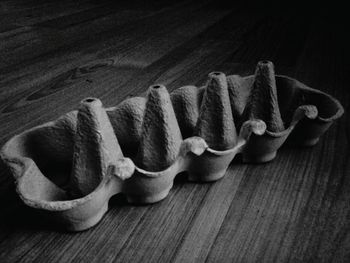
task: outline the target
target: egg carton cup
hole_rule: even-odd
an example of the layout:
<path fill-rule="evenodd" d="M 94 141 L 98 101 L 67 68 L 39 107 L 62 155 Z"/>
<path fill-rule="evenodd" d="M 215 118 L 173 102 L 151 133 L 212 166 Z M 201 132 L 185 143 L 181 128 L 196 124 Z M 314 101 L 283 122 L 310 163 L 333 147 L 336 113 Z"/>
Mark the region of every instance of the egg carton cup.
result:
<path fill-rule="evenodd" d="M 192 86 L 182 87 L 169 94 L 163 85 L 155 85 L 150 87 L 146 98 L 140 97 L 129 98 L 115 107 L 104 109 L 101 101 L 95 98 L 88 98 L 82 101 L 78 110 L 70 112 L 56 120 L 33 128 L 11 138 L 2 148 L 1 157 L 10 168 L 15 179 L 17 192 L 25 204 L 38 210 L 42 215 L 71 231 L 80 231 L 90 228 L 99 222 L 108 209 L 109 198 L 119 193 L 124 193 L 130 203 L 153 203 L 164 199 L 172 188 L 175 176 L 180 173 L 186 171 L 190 181 L 212 182 L 222 178 L 231 162 L 239 152 L 243 155 L 243 162 L 263 163 L 274 159 L 277 151 L 288 137 L 295 145 L 308 146 L 314 145 L 333 122 L 343 114 L 343 108 L 339 102 L 328 94 L 308 87 L 295 79 L 280 75 L 274 75 L 272 62 L 259 62 L 254 75 L 245 77 L 234 75 L 226 77 L 223 73 L 215 72 L 210 74 L 206 86 L 199 88 Z"/>

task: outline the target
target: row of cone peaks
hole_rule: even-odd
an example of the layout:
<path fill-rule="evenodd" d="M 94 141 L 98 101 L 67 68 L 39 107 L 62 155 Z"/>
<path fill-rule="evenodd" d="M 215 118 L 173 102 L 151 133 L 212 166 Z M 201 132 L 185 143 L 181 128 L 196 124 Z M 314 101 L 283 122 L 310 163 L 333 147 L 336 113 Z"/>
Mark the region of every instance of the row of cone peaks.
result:
<path fill-rule="evenodd" d="M 201 96 L 196 87 L 190 86 L 183 87 L 173 92 L 171 96 L 163 85 L 154 85 L 149 88 L 146 100 L 145 108 L 141 110 L 143 114 L 136 123 L 142 124 L 135 129 L 140 129 L 138 148 L 134 161 L 137 166 L 148 171 L 160 171 L 166 169 L 176 160 L 184 137 L 198 136 L 204 139 L 210 148 L 221 151 L 233 148 L 237 142 L 237 131 L 243 121 L 250 119 L 261 119 L 266 122 L 268 131 L 277 132 L 284 129 L 278 105 L 276 84 L 273 63 L 266 61 L 262 61 L 257 64 L 254 83 L 248 98 L 243 98 L 239 84 L 239 77 L 231 79 L 231 89 L 228 88 L 228 81 L 224 73 L 214 72 L 209 74 L 208 81 Z M 73 167 L 70 186 L 72 196 L 78 197 L 83 196 L 93 191 L 96 187 L 108 174 L 108 167 L 124 156 L 113 127 L 118 127 L 118 123 L 111 124 L 114 120 L 108 116 L 101 103 L 98 99 L 89 98 L 82 102 L 78 112 L 77 125 L 74 142 Z M 136 108 L 130 109 L 129 113 L 124 112 L 123 118 L 137 118 L 137 114 L 131 114 Z M 129 131 L 134 132 L 135 128 Z"/>

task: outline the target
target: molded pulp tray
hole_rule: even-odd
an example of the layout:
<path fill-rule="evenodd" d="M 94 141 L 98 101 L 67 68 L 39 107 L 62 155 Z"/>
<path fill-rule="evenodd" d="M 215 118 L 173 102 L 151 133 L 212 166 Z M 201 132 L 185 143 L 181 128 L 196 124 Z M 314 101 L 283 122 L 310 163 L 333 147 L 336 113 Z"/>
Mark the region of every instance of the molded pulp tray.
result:
<path fill-rule="evenodd" d="M 296 80 L 282 75 L 274 75 L 272 62 L 259 62 L 255 76 L 241 77 L 234 75 L 226 77 L 223 73 L 210 73 L 207 85 L 201 88 L 187 86 L 177 89 L 169 95 L 164 86 L 158 85 L 150 87 L 147 98 L 137 97 L 127 99 L 115 107 L 104 109 L 99 99 L 89 98 L 82 101 L 79 110 L 68 113 L 57 120 L 30 129 L 10 139 L 2 149 L 1 156 L 11 169 L 17 183 L 17 192 L 25 204 L 38 210 L 69 230 L 78 231 L 86 229 L 98 223 L 107 210 L 110 197 L 118 193 L 125 193 L 129 202 L 150 203 L 159 201 L 166 197 L 173 184 L 174 177 L 183 170 L 188 172 L 190 181 L 214 181 L 223 177 L 230 163 L 237 153 L 242 153 L 244 162 L 262 162 L 271 161 L 276 155 L 277 150 L 285 141 L 289 135 L 292 143 L 307 146 L 314 145 L 333 122 L 343 114 L 343 108 L 337 100 L 322 92 L 308 87 Z M 266 72 L 258 67 L 264 67 L 264 63 L 269 65 Z M 257 118 L 262 111 L 262 118 Z"/>

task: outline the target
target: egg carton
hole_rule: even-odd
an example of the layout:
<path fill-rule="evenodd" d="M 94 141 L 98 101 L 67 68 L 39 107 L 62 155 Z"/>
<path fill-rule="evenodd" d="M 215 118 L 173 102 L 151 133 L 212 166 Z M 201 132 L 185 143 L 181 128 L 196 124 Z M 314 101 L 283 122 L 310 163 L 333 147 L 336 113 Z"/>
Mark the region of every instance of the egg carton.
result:
<path fill-rule="evenodd" d="M 292 143 L 304 146 L 314 145 L 333 122 L 343 114 L 343 109 L 340 103 L 328 94 L 308 87 L 295 79 L 280 75 L 275 75 L 273 64 L 268 61 L 262 61 L 257 64 L 255 75 L 243 77 L 236 75 L 227 76 L 223 73 L 215 72 L 209 74 L 207 84 L 203 87 L 187 86 L 179 88 L 170 94 L 163 85 L 154 85 L 149 88 L 146 97 L 135 97 L 127 99 L 115 107 L 105 109 L 99 99 L 87 98 L 82 101 L 78 110 L 70 112 L 56 120 L 30 129 L 10 139 L 2 148 L 1 157 L 10 168 L 16 181 L 17 192 L 25 204 L 40 211 L 45 216 L 69 230 L 76 231 L 84 230 L 97 224 L 108 210 L 108 201 L 115 194 L 124 193 L 130 203 L 155 203 L 166 197 L 172 187 L 175 176 L 181 172 L 187 171 L 189 181 L 215 181 L 223 177 L 230 163 L 238 153 L 242 153 L 242 162 L 259 163 L 270 161 L 275 158 L 277 151 L 289 136 Z"/>

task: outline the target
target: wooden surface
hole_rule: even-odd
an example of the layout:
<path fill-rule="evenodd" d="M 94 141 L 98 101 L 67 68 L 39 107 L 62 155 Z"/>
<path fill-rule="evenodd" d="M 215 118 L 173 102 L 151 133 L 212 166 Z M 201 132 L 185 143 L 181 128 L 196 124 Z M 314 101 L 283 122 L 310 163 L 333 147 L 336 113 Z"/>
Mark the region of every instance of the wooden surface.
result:
<path fill-rule="evenodd" d="M 228 6 L 216 1 L 155 1 L 147 5 L 147 1 L 39 0 L 0 0 L 0 147 L 14 135 L 36 125 L 52 120 L 77 107 L 80 100 L 89 96 L 99 97 L 106 106 L 113 106 L 128 97 L 143 93 L 151 83 L 164 83 L 170 91 L 185 84 L 203 85 L 208 73 L 215 70 L 231 74 L 252 74 L 257 60 L 268 59 L 275 63 L 277 73 L 292 76 L 314 88 L 327 92 L 339 99 L 347 111 L 349 107 L 349 76 L 350 70 L 347 16 L 339 15 L 328 8 L 305 8 L 258 6 L 246 1 Z M 314 148 L 283 147 L 274 161 L 264 165 L 244 165 L 236 160 L 230 167 L 224 179 L 212 184 L 187 183 L 185 176 L 180 176 L 167 198 L 160 203 L 146 206 L 128 205 L 123 196 L 117 196 L 110 201 L 110 210 L 95 228 L 79 233 L 66 233 L 47 223 L 38 214 L 27 208 L 16 197 L 13 181 L 4 165 L 0 165 L 0 262 L 193 262 L 350 262 L 350 206 L 349 117 L 347 113 L 330 128 Z"/>

